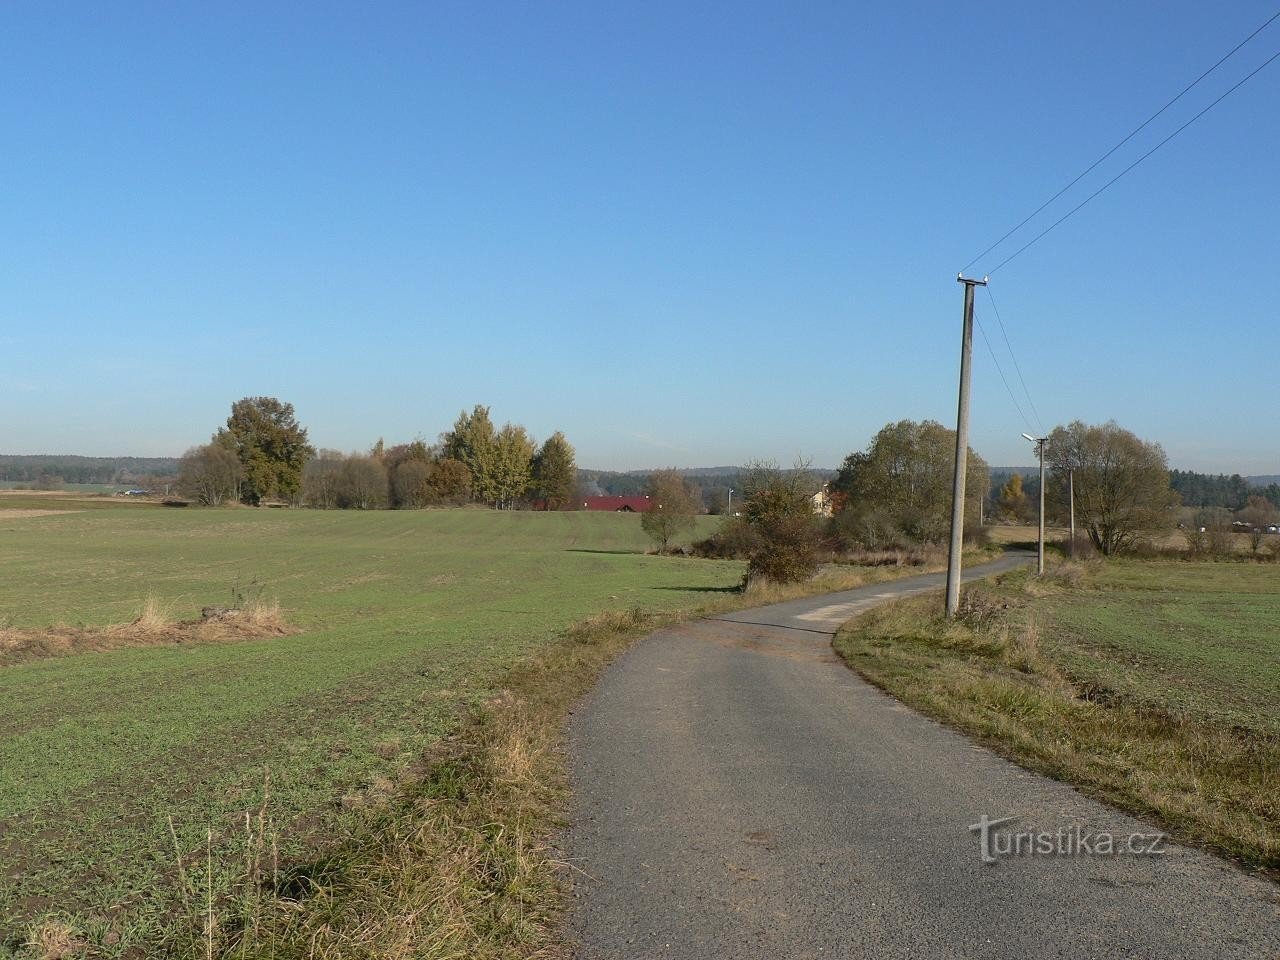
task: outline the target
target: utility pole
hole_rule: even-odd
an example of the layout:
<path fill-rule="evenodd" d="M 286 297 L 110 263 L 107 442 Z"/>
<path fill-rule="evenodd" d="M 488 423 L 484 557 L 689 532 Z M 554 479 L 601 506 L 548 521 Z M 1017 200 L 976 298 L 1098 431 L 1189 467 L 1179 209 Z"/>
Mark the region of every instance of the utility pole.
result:
<path fill-rule="evenodd" d="M 1021 436 L 1035 444 L 1039 460 L 1039 470 L 1040 484 L 1039 497 L 1037 575 L 1044 575 L 1045 539 L 1045 483 L 1046 479 L 1045 466 L 1045 447 L 1048 438 L 1037 438 L 1025 433 Z"/>
<path fill-rule="evenodd" d="M 1076 530 L 1074 508 L 1074 471 L 1072 468 L 1069 472 L 1069 505 L 1070 527 L 1070 549 L 1069 554 L 1071 559 L 1075 559 Z"/>
<path fill-rule="evenodd" d="M 727 516 L 731 519 L 733 515 L 732 508 L 732 498 L 734 491 L 732 487 L 728 487 Z"/>
<path fill-rule="evenodd" d="M 968 441 L 971 364 L 973 329 L 974 287 L 987 284 L 987 280 L 968 279 L 959 274 L 956 280 L 964 286 L 963 317 L 954 481 L 946 596 L 946 615 L 953 618 L 958 611 L 961 575 Z"/>

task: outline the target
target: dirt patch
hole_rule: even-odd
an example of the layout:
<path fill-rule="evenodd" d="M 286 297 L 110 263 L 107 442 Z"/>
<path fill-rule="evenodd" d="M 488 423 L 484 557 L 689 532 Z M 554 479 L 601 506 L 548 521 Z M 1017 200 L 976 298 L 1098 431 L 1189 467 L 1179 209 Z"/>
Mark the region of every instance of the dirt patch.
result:
<path fill-rule="evenodd" d="M 171 621 L 157 615 L 150 609 L 132 623 L 102 627 L 77 627 L 61 625 L 34 629 L 0 628 L 0 667 L 43 659 L 132 647 L 224 643 L 287 635 L 298 631 L 285 621 L 277 605 L 265 604 L 244 610 L 220 611 L 211 616 L 197 620 Z"/>
<path fill-rule="evenodd" d="M 0 508 L 0 520 L 32 518 L 38 517 L 60 515 L 83 512 L 83 510 L 24 508 Z"/>

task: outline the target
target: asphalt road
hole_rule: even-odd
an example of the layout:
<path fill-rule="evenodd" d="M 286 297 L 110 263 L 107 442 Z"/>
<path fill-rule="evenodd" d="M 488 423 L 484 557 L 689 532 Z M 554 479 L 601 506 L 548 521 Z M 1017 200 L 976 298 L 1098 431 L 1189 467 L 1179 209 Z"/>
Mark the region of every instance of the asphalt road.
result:
<path fill-rule="evenodd" d="M 1171 844 L 1161 854 L 1099 854 L 1103 833 L 1127 842 L 1130 835 L 1156 833 L 1154 828 L 1018 767 L 914 712 L 860 680 L 831 651 L 830 636 L 849 616 L 885 598 L 939 586 L 941 577 L 930 576 L 751 610 L 654 633 L 615 664 L 571 719 L 570 754 L 576 806 L 561 848 L 575 879 L 569 929 L 581 960 L 672 958 L 1154 958 L 1280 958 L 1280 889 L 1201 852 Z M 1095 853 L 1000 857 L 998 843 L 1077 845 L 1081 835 Z M 996 864 L 983 863 L 976 824 L 982 816 L 1017 819 L 993 830 Z M 1022 561 L 1007 558 L 974 572 L 988 573 Z M 1047 833 L 1049 840 L 1016 841 L 1017 832 Z"/>

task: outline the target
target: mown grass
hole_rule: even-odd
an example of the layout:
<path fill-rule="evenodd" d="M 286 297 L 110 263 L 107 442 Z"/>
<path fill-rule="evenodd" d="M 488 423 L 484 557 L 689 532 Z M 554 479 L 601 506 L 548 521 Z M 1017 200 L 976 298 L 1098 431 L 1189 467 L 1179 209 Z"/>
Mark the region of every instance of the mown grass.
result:
<path fill-rule="evenodd" d="M 974 736 L 1023 765 L 1074 784 L 1090 794 L 1159 823 L 1183 841 L 1203 845 L 1247 865 L 1280 876 L 1280 646 L 1275 627 L 1280 610 L 1280 570 L 1264 564 L 1112 561 L 1058 565 L 1042 580 L 1022 571 L 968 590 L 961 619 L 950 623 L 937 616 L 935 598 L 917 598 L 880 607 L 850 623 L 836 638 L 836 648 L 859 673 L 903 701 Z"/>
<path fill-rule="evenodd" d="M 127 648 L 0 667 L 0 953 L 18 951 L 34 918 L 58 915 L 102 956 L 156 956 L 175 947 L 180 881 L 173 849 L 183 850 L 188 878 L 200 875 L 200 851 L 208 848 L 216 888 L 227 888 L 238 873 L 246 812 L 258 811 L 269 772 L 273 829 L 282 863 L 297 862 L 348 832 L 365 813 L 362 803 L 407 781 L 465 711 L 490 699 L 516 662 L 541 651 L 573 623 L 604 610 L 688 611 L 715 601 L 741 579 L 742 564 L 645 555 L 639 517 L 454 511 L 350 513 L 142 508 L 131 506 L 0 522 L 0 607 L 10 629 L 29 630 L 57 623 L 93 629 L 135 620 L 149 595 L 180 619 L 249 594 L 277 600 L 296 634 L 242 642 Z"/>

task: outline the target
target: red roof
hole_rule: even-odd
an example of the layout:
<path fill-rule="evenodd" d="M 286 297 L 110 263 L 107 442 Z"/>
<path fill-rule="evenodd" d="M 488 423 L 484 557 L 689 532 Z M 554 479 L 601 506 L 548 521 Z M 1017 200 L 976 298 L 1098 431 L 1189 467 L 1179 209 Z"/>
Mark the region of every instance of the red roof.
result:
<path fill-rule="evenodd" d="M 646 512 L 649 507 L 649 496 L 587 496 L 582 499 L 582 509 L 592 511 L 635 512 Z"/>

